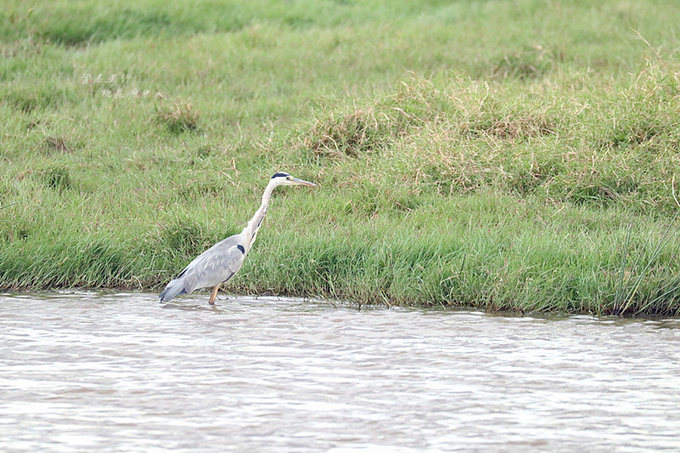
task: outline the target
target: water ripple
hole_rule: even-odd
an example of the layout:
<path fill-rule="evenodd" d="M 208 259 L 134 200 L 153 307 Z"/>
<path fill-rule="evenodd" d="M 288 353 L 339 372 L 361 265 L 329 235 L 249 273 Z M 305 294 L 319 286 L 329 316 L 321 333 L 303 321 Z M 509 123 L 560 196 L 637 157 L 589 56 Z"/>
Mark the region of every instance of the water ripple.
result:
<path fill-rule="evenodd" d="M 204 451 L 272 451 L 395 452 L 461 450 L 522 451 L 527 449 L 608 451 L 679 450 L 680 440 L 680 320 L 600 320 L 585 316 L 551 318 L 489 315 L 471 311 L 428 311 L 405 309 L 359 310 L 329 303 L 269 298 L 230 298 L 208 308 L 204 296 L 185 298 L 175 304 L 159 305 L 154 294 L 69 292 L 68 293 L 0 295 L 0 446 L 3 451 L 131 451 L 199 450 Z"/>

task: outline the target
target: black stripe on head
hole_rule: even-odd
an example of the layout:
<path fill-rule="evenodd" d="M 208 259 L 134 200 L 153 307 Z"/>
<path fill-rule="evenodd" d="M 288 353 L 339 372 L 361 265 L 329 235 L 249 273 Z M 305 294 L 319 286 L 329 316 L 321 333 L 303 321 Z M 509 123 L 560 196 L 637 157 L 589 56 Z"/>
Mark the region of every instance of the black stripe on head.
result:
<path fill-rule="evenodd" d="M 241 246 L 240 243 L 238 246 L 237 244 L 237 248 L 242 252 L 240 253 L 245 254 L 245 249 L 242 244 Z"/>
<path fill-rule="evenodd" d="M 290 175 L 284 172 L 278 172 L 272 176 L 272 179 L 279 177 L 286 177 L 290 176 Z"/>

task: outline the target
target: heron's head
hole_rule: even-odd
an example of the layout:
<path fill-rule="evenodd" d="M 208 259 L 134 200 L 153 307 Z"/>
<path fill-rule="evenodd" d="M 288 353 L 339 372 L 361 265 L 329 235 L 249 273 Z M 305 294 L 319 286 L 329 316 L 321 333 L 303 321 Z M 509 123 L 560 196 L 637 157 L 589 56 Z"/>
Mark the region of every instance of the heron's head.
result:
<path fill-rule="evenodd" d="M 296 178 L 284 172 L 278 172 L 272 176 L 271 180 L 277 184 L 275 185 L 297 185 L 312 186 L 316 186 L 316 184 Z"/>

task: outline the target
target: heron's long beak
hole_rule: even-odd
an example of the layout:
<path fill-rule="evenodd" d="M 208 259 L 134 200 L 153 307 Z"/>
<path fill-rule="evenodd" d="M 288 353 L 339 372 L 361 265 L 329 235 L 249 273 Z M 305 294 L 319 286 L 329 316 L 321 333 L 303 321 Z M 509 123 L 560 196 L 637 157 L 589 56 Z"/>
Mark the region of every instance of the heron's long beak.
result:
<path fill-rule="evenodd" d="M 316 184 L 306 181 L 296 178 L 294 178 L 292 182 L 296 185 L 313 186 L 312 187 L 318 186 Z"/>

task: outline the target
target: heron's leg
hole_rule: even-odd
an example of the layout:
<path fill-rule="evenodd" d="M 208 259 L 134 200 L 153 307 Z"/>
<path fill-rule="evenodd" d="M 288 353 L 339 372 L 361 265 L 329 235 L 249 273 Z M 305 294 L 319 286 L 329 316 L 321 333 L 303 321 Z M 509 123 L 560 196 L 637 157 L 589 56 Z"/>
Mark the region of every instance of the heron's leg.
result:
<path fill-rule="evenodd" d="M 217 284 L 213 289 L 211 295 L 209 299 L 209 303 L 210 305 L 214 305 L 214 302 L 217 296 L 218 291 L 220 287 L 220 284 Z"/>

